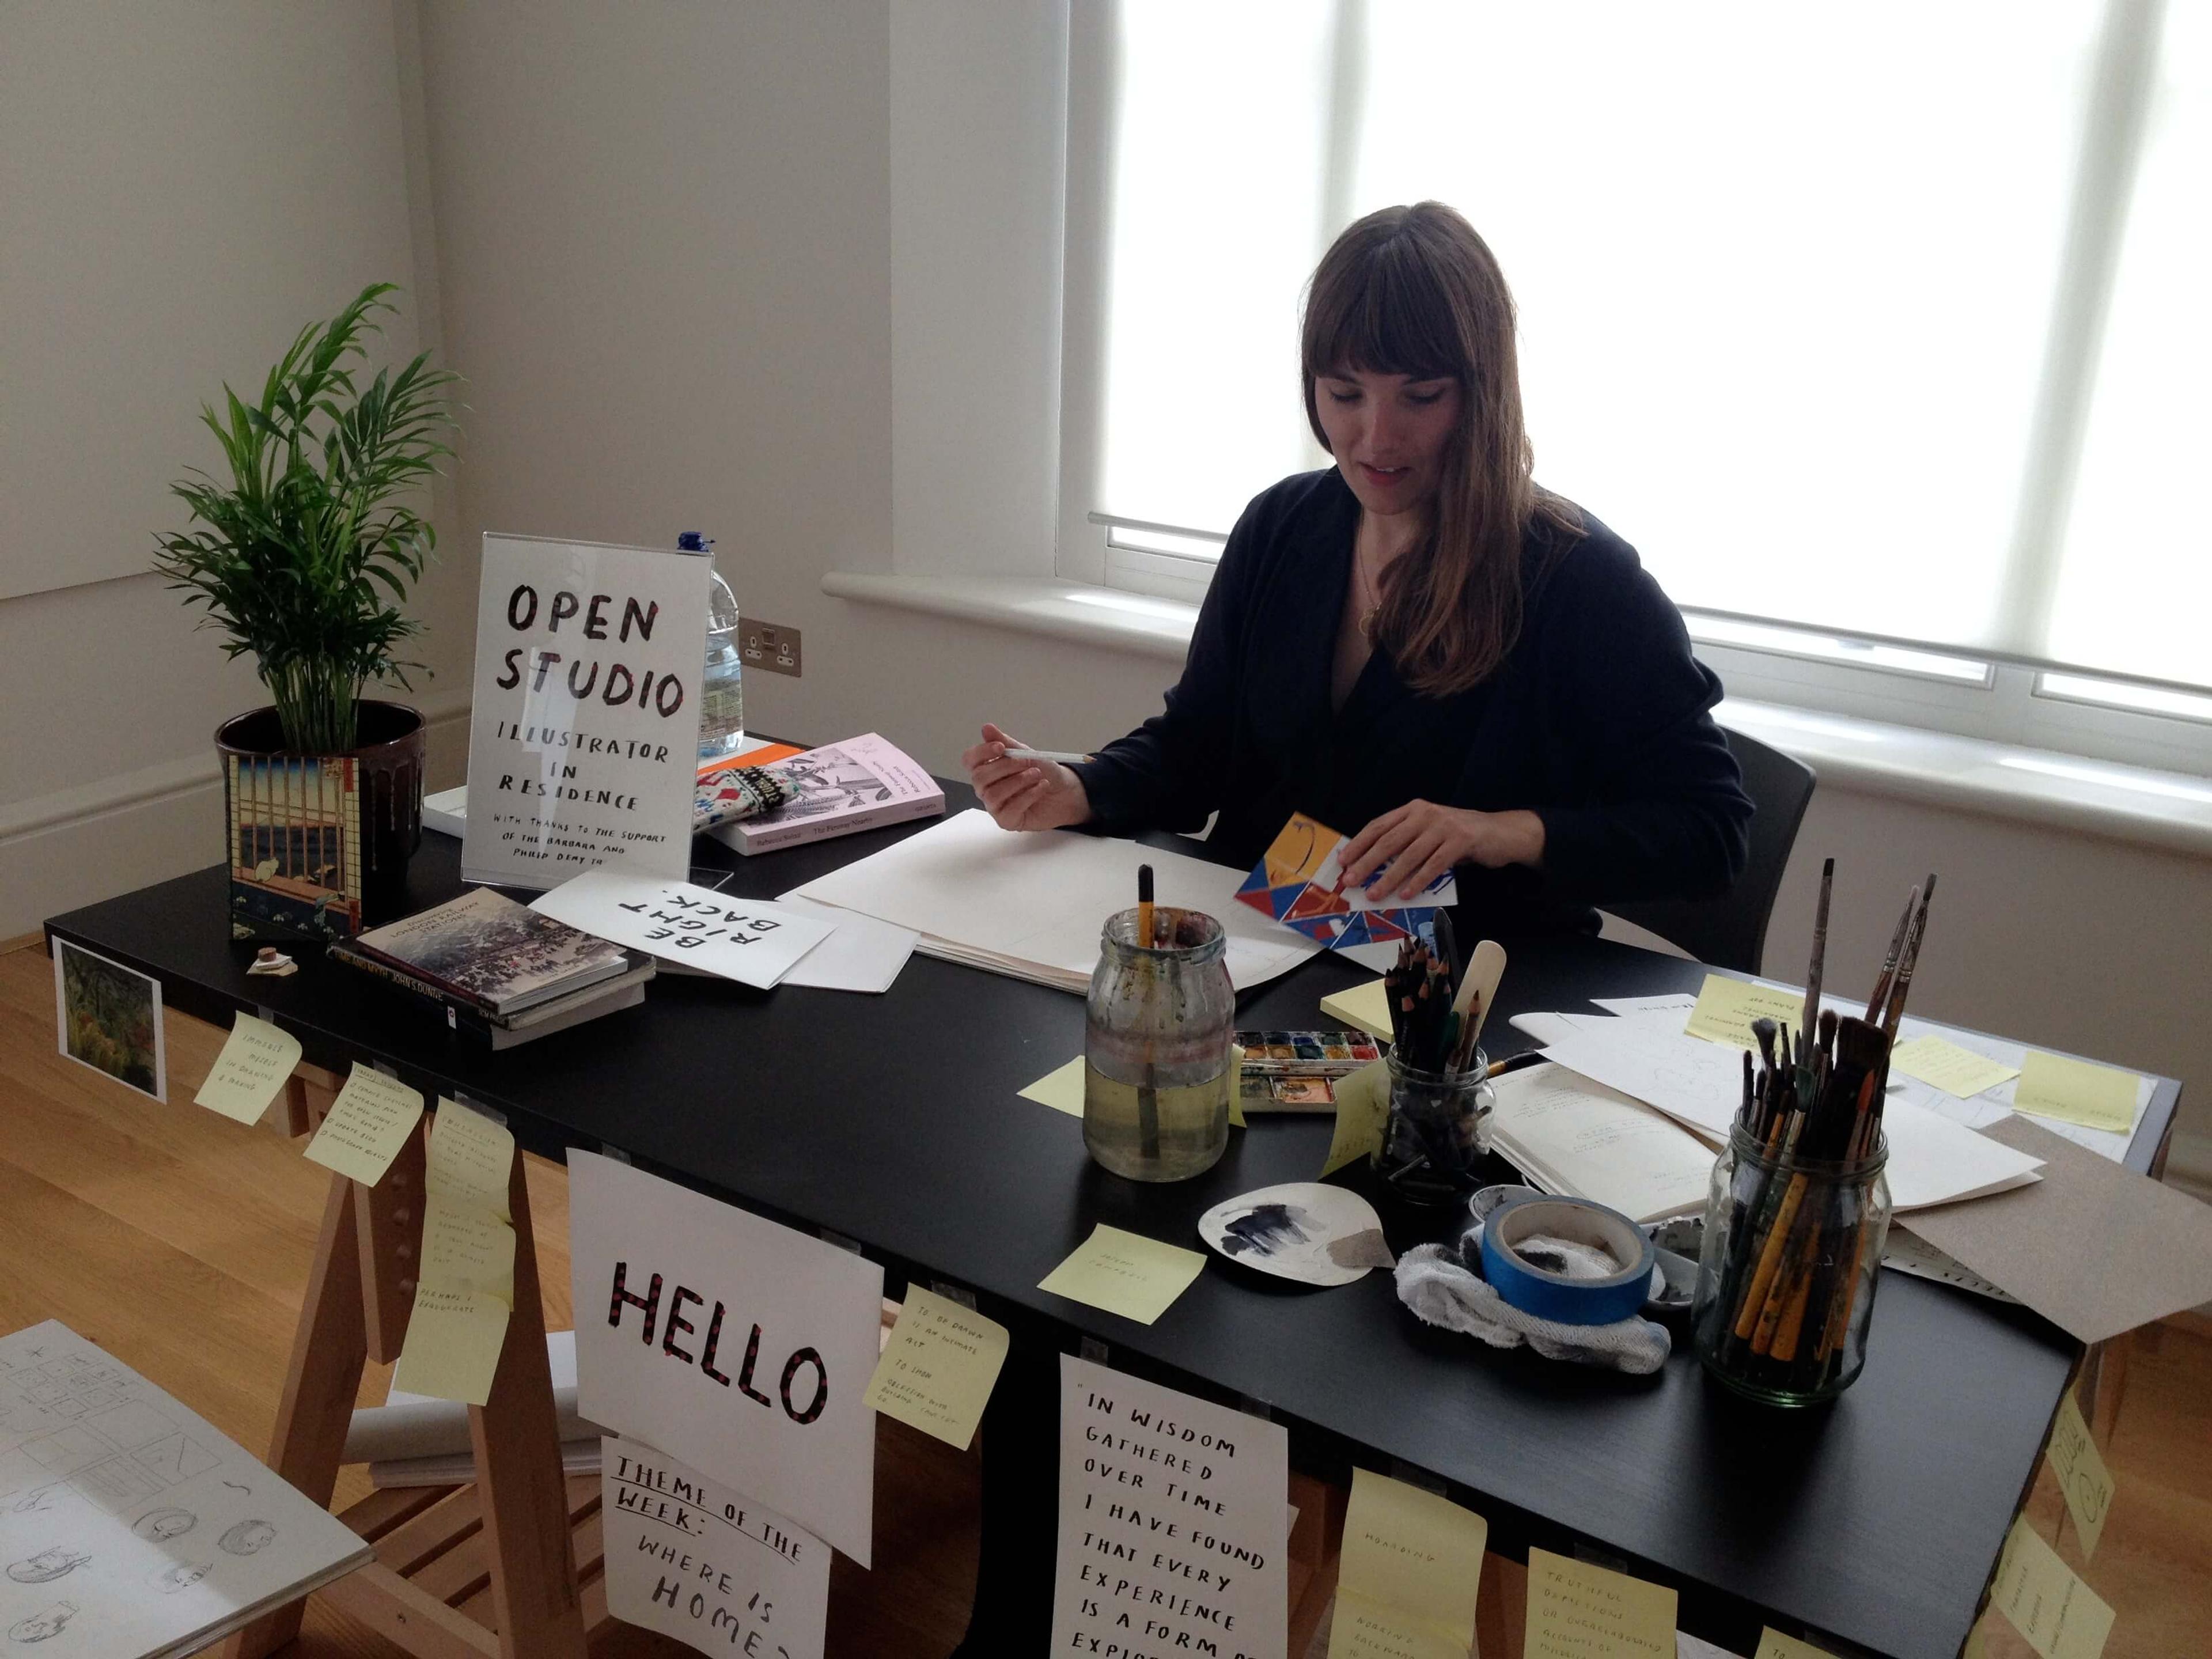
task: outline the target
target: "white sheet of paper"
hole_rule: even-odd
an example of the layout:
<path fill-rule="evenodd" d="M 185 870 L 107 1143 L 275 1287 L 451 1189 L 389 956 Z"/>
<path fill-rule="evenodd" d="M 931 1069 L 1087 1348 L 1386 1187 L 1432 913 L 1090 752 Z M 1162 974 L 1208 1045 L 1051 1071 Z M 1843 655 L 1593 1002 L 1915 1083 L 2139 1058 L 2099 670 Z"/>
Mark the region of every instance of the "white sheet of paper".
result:
<path fill-rule="evenodd" d="M 335 1518 L 183 1404 L 56 1321 L 0 1337 L 0 1631 L 13 1637 L 4 1653 L 118 1656 L 194 1652 L 276 1601 L 294 1599 L 371 1558 L 371 1550 Z"/>
<path fill-rule="evenodd" d="M 920 933 L 924 951 L 995 969 L 1000 962 L 1035 966 L 1039 973 L 1021 975 L 1079 992 L 1098 961 L 1100 932 L 1109 916 L 1134 905 L 1138 866 L 1152 866 L 1158 902 L 1200 910 L 1219 920 L 1228 937 L 1226 960 L 1233 984 L 1243 989 L 1278 976 L 1316 952 L 1319 946 L 1235 900 L 1245 872 L 1132 842 L 1058 832 L 1024 833 L 1002 830 L 981 810 L 969 809 L 794 890 L 801 896 L 873 916 Z"/>
<path fill-rule="evenodd" d="M 598 1154 L 570 1152 L 570 1240 L 580 1410 L 586 1418 L 652 1443 L 795 1520 L 866 1566 L 870 1561 L 876 1418 L 862 1399 L 878 1358 L 883 1270 L 857 1255 Z"/>
<path fill-rule="evenodd" d="M 1654 1021 L 1593 1016 L 1551 1014 L 1516 1018 L 1516 1025 L 1544 1041 L 1546 1057 L 1663 1111 L 1720 1144 L 1729 1133 L 1741 1099 L 1742 1050 L 1664 1030 Z M 2039 1161 L 1978 1133 L 1901 1096 L 1892 1096 L 1884 1108 L 1884 1130 L 1891 1150 L 1887 1174 L 1895 1210 L 1904 1212 L 1999 1191 L 2039 1178 Z"/>
<path fill-rule="evenodd" d="M 1064 1354 L 1061 1358 L 1060 1514 L 1050 1652 L 1093 1651 L 1090 1642 L 1119 1644 L 1124 1652 L 1199 1651 L 1201 1638 L 1224 1654 L 1280 1655 L 1287 1643 L 1287 1435 L 1284 1426 Z M 1236 1618 L 1234 1631 L 1185 1610 L 1186 1599 Z"/>
<path fill-rule="evenodd" d="M 775 987 L 796 963 L 831 935 L 830 923 L 776 905 L 738 898 L 692 884 L 607 869 L 584 873 L 538 896 L 531 908 L 597 937 L 701 971 L 763 989 Z"/>
<path fill-rule="evenodd" d="M 1662 1112 L 1561 1066 L 1537 1065 L 1497 1079 L 1494 1127 L 1499 1151 L 1544 1189 L 1601 1202 L 1640 1221 L 1683 1214 L 1703 1207 L 1716 1155 L 1709 1146 Z"/>
<path fill-rule="evenodd" d="M 788 894 L 777 902 L 784 908 L 821 921 L 836 930 L 790 968 L 781 982 L 788 985 L 881 994 L 893 983 L 920 942 L 917 933 L 854 911 L 842 909 Z"/>
<path fill-rule="evenodd" d="M 602 1443 L 602 1510 L 607 1610 L 617 1620 L 663 1633 L 703 1652 L 818 1659 L 824 1649 L 831 1551 L 797 1523 L 639 1441 L 609 1437 Z"/>

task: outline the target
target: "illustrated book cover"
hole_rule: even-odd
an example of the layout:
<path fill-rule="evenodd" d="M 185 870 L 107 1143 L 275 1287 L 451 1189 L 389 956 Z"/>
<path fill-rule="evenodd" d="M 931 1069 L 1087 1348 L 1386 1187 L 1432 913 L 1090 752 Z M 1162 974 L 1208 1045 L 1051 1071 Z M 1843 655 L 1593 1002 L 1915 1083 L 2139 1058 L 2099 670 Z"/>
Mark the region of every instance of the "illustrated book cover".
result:
<path fill-rule="evenodd" d="M 927 770 L 878 734 L 870 733 L 801 753 L 762 769 L 788 793 L 790 799 L 770 812 L 714 825 L 708 832 L 741 854 L 749 855 L 943 813 L 944 793 Z"/>
<path fill-rule="evenodd" d="M 398 971 L 383 975 L 444 1000 L 457 997 L 465 1006 L 494 1017 L 509 1016 L 538 1003 L 629 971 L 634 965 L 623 948 L 538 913 L 489 888 L 477 888 L 433 908 L 367 933 L 330 954 L 355 966 L 376 971 L 380 964 Z"/>

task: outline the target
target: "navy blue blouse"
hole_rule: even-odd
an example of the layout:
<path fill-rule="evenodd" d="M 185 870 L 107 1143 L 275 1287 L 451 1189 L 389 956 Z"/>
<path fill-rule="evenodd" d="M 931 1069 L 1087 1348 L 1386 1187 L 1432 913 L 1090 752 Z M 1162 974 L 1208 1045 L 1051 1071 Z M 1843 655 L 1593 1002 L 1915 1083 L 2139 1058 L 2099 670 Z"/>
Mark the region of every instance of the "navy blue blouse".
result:
<path fill-rule="evenodd" d="M 1462 693 L 1432 698 L 1409 689 L 1384 650 L 1375 650 L 1340 709 L 1331 708 L 1330 679 L 1336 634 L 1351 576 L 1358 502 L 1333 468 L 1288 478 L 1255 499 L 1232 532 L 1194 630 L 1183 673 L 1160 714 L 1078 767 L 1100 829 L 1116 835 L 1151 827 L 1193 833 L 1218 811 L 1208 843 L 1228 862 L 1251 866 L 1295 810 L 1352 836 L 1374 817 L 1416 799 L 1477 811 L 1534 810 L 1547 829 L 1542 869 L 1460 867 L 1458 926 L 1464 939 L 1539 930 L 1595 931 L 1596 904 L 1723 893 L 1742 870 L 1752 807 L 1725 740 L 1708 713 L 1723 694 L 1717 678 L 1694 658 L 1680 615 L 1625 542 L 1585 513 L 1579 538 L 1538 520 L 1524 543 L 1525 620 L 1516 646 L 1490 679 Z"/>

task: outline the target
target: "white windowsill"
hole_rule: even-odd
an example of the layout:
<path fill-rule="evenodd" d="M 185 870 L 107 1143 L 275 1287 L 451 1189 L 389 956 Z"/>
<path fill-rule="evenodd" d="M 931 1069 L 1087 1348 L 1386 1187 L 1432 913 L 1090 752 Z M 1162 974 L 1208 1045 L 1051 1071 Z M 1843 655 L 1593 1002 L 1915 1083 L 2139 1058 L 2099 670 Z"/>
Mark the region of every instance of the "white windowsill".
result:
<path fill-rule="evenodd" d="M 2212 856 L 2212 783 L 2200 777 L 2099 762 L 1919 728 L 1730 698 L 1716 711 L 1720 721 L 1802 759 L 1834 786 L 2046 824 L 2191 855 Z M 1070 640 L 1180 664 L 1185 654 L 1197 606 L 1060 580 L 830 572 L 822 590 L 834 596 Z M 2062 774 L 2029 769 L 2039 765 L 2067 769 Z"/>

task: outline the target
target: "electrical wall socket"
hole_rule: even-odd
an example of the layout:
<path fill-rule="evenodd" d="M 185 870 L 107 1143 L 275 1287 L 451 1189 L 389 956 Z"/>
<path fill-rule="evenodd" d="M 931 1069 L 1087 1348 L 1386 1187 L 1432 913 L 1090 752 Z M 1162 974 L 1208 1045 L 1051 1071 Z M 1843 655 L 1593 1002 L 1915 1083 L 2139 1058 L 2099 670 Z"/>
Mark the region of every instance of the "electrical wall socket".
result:
<path fill-rule="evenodd" d="M 801 634 L 798 629 L 744 618 L 740 627 L 740 659 L 744 667 L 798 677 L 801 676 Z"/>

